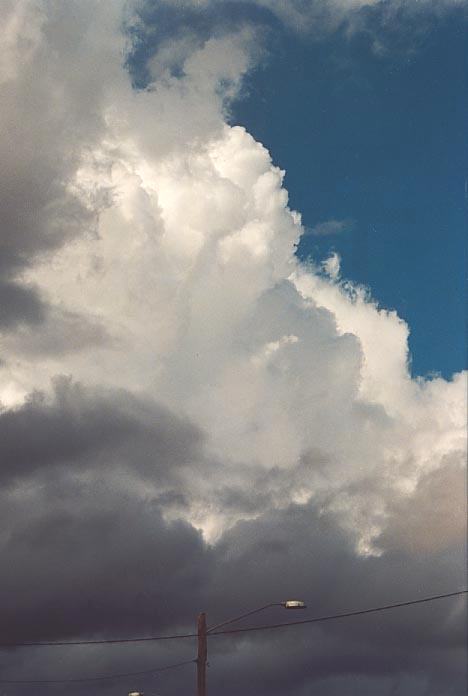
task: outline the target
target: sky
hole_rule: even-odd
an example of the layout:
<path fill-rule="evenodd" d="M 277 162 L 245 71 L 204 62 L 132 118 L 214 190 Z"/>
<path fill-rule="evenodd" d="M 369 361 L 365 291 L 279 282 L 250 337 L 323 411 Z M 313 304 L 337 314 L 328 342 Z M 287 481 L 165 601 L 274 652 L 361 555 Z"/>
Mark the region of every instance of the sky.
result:
<path fill-rule="evenodd" d="M 381 28 L 378 38 L 361 31 L 346 39 L 343 29 L 312 41 L 305 38 L 295 42 L 288 29 L 275 31 L 275 48 L 263 67 L 247 79 L 246 96 L 235 105 L 231 122 L 244 124 L 255 138 L 268 145 L 278 164 L 286 170 L 285 184 L 293 207 L 301 211 L 308 234 L 302 236 L 298 251 L 300 258 L 325 258 L 333 249 L 341 255 L 343 276 L 369 287 L 381 306 L 395 310 L 409 325 L 412 375 L 442 374 L 445 378 L 466 367 L 465 306 L 466 233 L 465 200 L 466 144 L 465 127 L 467 107 L 466 74 L 466 23 L 460 23 L 458 13 L 448 13 L 437 21 L 427 18 L 424 32 L 416 33 L 422 22 L 420 16 L 400 27 L 400 34 L 395 38 L 394 28 Z M 375 51 L 375 41 L 383 42 L 381 51 Z M 342 225 L 322 227 L 328 220 Z"/>
<path fill-rule="evenodd" d="M 465 41 L 468 7 L 462 0 L 289 0 L 113 0 L 4 0 L 0 7 L 0 335 L 0 546 L 0 643 L 51 642 L 193 633 L 199 611 L 207 611 L 209 626 L 264 605 L 292 598 L 306 601 L 303 619 L 466 589 L 466 396 L 464 295 Z M 460 696 L 466 692 L 466 599 L 462 596 L 345 620 L 209 639 L 209 692 L 231 696 L 371 696 Z M 71 679 L 147 670 L 195 658 L 196 644 L 190 639 L 125 645 L 3 649 L 0 654 L 0 681 L 7 696 L 59 693 L 63 684 L 19 684 L 14 681 Z M 65 686 L 72 695 L 142 692 L 176 696 L 195 686 L 194 664 L 159 674 Z M 255 618 L 262 623 L 277 623 L 292 616 L 276 606 Z"/>

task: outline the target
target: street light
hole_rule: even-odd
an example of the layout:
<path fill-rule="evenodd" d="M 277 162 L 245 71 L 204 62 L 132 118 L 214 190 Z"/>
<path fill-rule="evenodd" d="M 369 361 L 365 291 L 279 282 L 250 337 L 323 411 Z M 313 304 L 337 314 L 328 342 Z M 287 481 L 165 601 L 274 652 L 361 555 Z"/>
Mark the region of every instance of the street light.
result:
<path fill-rule="evenodd" d="M 206 696 L 206 675 L 207 653 L 207 636 L 218 629 L 252 615 L 274 606 L 279 606 L 289 610 L 306 609 L 306 604 L 301 600 L 288 600 L 281 602 L 277 602 L 268 604 L 211 627 L 208 629 L 206 623 L 206 613 L 201 613 L 198 618 L 198 624 L 197 628 L 198 640 L 197 675 L 197 696 Z"/>
<path fill-rule="evenodd" d="M 284 603 L 285 608 L 290 609 L 299 609 L 306 608 L 306 606 L 304 602 L 299 600 L 289 600 Z"/>
<path fill-rule="evenodd" d="M 280 602 L 270 603 L 254 610 L 248 612 L 229 620 L 223 622 L 207 629 L 208 634 L 220 628 L 238 621 L 242 619 L 252 615 L 260 612 L 268 608 L 278 606 L 289 610 L 293 609 L 305 609 L 306 605 L 303 601 L 299 600 L 285 600 L 287 601 Z"/>

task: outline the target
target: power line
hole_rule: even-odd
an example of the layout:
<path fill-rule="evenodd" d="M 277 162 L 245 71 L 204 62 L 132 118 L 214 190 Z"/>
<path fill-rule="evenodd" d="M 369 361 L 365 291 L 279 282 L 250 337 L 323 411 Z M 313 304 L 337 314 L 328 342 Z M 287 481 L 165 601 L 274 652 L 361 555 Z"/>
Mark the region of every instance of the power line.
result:
<path fill-rule="evenodd" d="M 194 663 L 196 661 L 192 659 L 186 661 L 148 670 L 134 672 L 113 674 L 109 675 L 89 677 L 80 678 L 56 679 L 42 680 L 44 679 L 22 680 L 8 680 L 0 679 L 0 684 L 53 684 L 76 683 L 102 681 L 159 673 L 185 665 Z"/>
<path fill-rule="evenodd" d="M 316 623 L 379 612 L 397 608 L 405 607 L 463 595 L 468 593 L 467 588 L 453 592 L 429 596 L 422 598 L 360 610 L 356 610 L 297 621 L 266 625 L 237 629 L 231 629 L 210 633 L 210 636 L 232 634 L 274 629 L 292 626 Z M 143 671 L 77 678 L 59 679 L 5 680 L 0 678 L 0 684 L 56 684 L 93 682 L 153 674 L 162 672 L 198 661 L 193 659 L 157 668 Z M 64 645 L 85 645 L 125 643 L 141 641 L 152 641 L 195 637 L 199 634 L 180 634 L 171 636 L 159 636 L 136 638 L 116 639 L 92 641 L 78 641 L 54 643 L 28 643 L 8 644 L 8 647 L 19 647 L 34 646 L 38 647 Z M 3 643 L 1 647 L 6 647 Z"/>
<path fill-rule="evenodd" d="M 258 631 L 298 625 L 308 624 L 328 621 L 338 619 L 373 613 L 403 607 L 425 603 L 451 597 L 459 596 L 468 593 L 468 590 L 464 589 L 459 591 L 426 597 L 418 599 L 366 609 L 352 611 L 297 621 L 266 625 L 222 631 L 218 631 L 208 634 L 211 636 Z"/>
<path fill-rule="evenodd" d="M 197 638 L 197 633 L 191 633 L 189 634 L 181 634 L 158 636 L 134 637 L 115 639 L 78 640 L 76 641 L 55 641 L 51 642 L 47 641 L 33 642 L 10 643 L 0 642 L 0 649 L 7 648 L 40 647 L 82 646 L 91 645 L 100 645 L 134 643 L 140 642 L 159 641 L 178 639 Z"/>
<path fill-rule="evenodd" d="M 468 593 L 467 588 L 454 592 L 429 596 L 422 598 L 360 610 L 347 611 L 342 613 L 307 619 L 298 621 L 275 624 L 213 632 L 209 636 L 221 635 L 278 628 L 295 625 L 321 622 L 382 611 L 419 604 L 462 595 Z M 119 644 L 142 642 L 149 642 L 180 639 L 197 638 L 197 633 L 179 634 L 160 636 L 134 637 L 115 639 L 106 639 L 71 641 L 49 642 L 0 643 L 0 648 L 47 647 Z"/>

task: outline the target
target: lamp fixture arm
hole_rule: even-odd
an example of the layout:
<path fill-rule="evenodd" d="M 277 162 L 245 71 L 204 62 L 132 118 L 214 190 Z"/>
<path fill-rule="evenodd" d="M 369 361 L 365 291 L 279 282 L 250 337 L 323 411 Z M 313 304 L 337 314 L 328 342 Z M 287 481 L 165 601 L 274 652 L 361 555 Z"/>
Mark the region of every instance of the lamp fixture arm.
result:
<path fill-rule="evenodd" d="M 286 604 L 283 602 L 275 602 L 263 606 L 254 610 L 247 612 L 232 619 L 223 622 L 207 629 L 207 634 L 208 634 L 220 628 L 233 623 L 257 613 L 274 606 L 283 606 Z"/>

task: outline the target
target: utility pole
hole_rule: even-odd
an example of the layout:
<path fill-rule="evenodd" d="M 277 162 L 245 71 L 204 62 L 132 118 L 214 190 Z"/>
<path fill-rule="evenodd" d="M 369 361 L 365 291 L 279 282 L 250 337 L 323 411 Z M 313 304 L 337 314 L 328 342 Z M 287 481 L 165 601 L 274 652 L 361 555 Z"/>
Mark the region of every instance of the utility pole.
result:
<path fill-rule="evenodd" d="M 204 612 L 199 614 L 197 627 L 198 643 L 197 670 L 197 696 L 206 696 L 206 674 L 207 652 L 207 632 L 206 615 Z"/>

